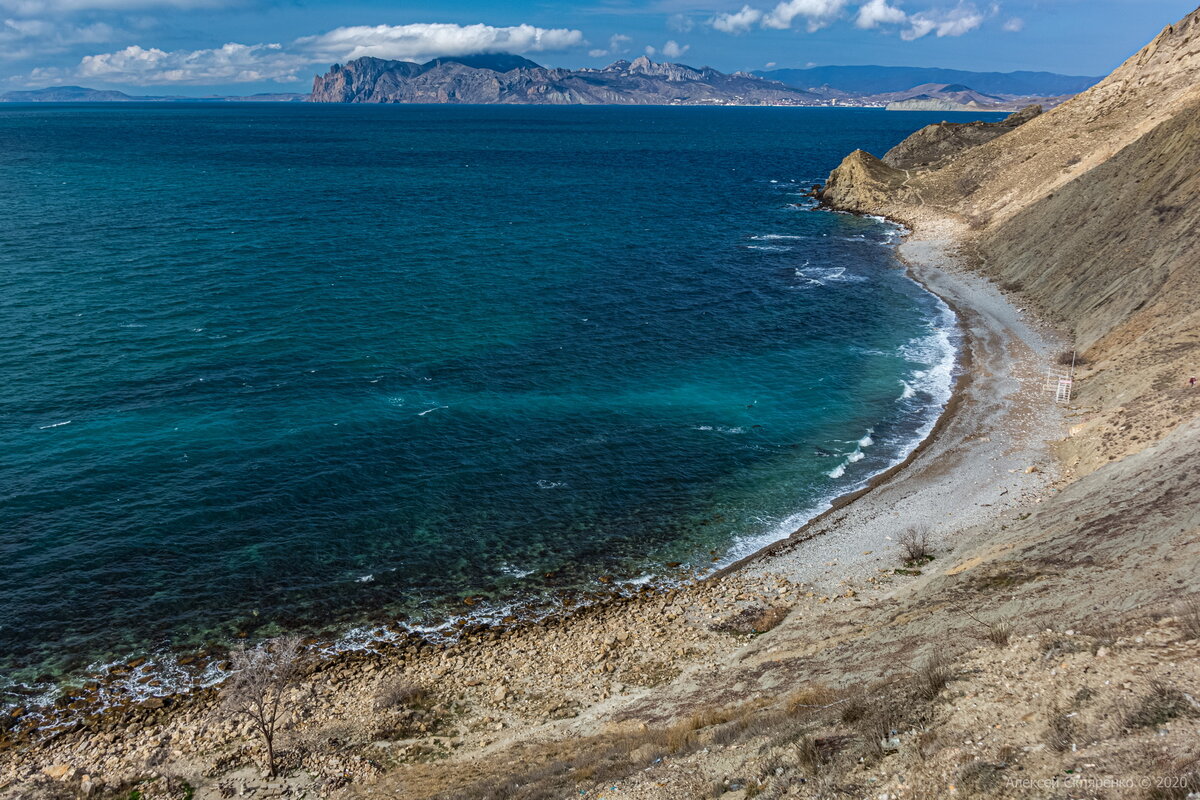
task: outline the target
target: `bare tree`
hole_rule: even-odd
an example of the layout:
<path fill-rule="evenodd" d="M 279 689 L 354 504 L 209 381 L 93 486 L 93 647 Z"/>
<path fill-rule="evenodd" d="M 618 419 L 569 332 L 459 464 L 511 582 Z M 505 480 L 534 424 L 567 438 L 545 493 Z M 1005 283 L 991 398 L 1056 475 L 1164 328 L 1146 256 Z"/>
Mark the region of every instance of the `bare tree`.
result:
<path fill-rule="evenodd" d="M 288 688 L 299 677 L 302 655 L 300 639 L 296 637 L 285 637 L 266 642 L 252 649 L 240 648 L 231 653 L 233 672 L 222 687 L 222 707 L 228 715 L 247 720 L 263 740 L 266 753 L 267 778 L 276 777 L 274 741 L 277 730 L 288 712 L 282 700 Z"/>
<path fill-rule="evenodd" d="M 930 560 L 932 556 L 929 544 L 929 527 L 924 525 L 912 525 L 899 535 L 898 543 L 901 548 L 901 561 L 908 565 L 919 566 Z"/>

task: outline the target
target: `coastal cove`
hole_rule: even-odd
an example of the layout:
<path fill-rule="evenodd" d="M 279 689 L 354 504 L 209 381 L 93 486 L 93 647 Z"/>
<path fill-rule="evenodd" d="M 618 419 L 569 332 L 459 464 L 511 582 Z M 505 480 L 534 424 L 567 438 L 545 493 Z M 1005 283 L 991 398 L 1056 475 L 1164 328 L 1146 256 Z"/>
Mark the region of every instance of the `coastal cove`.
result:
<path fill-rule="evenodd" d="M 465 625 L 452 639 L 400 632 L 345 649 L 313 643 L 324 654 L 305 681 L 315 715 L 370 737 L 376 689 L 385 676 L 399 676 L 416 686 L 439 686 L 439 696 L 460 698 L 480 710 L 462 724 L 472 732 L 443 745 L 478 752 L 483 765 L 528 738 L 531 749 L 562 736 L 589 736 L 611 719 L 654 719 L 693 707 L 699 697 L 716 705 L 736 701 L 744 681 L 753 680 L 769 692 L 786 690 L 789 663 L 814 645 L 808 641 L 781 649 L 777 641 L 731 636 L 724 627 L 744 613 L 778 604 L 792 606 L 788 622 L 810 631 L 831 631 L 861 624 L 892 596 L 917 592 L 930 578 L 893 575 L 898 550 L 895 534 L 906 524 L 926 525 L 939 558 L 959 546 L 962 525 L 997 524 L 1056 491 L 1048 440 L 1061 426 L 1058 410 L 1045 404 L 1036 375 L 1057 342 L 1055 333 L 1012 304 L 998 289 L 959 268 L 952 256 L 957 228 L 948 223 L 911 234 L 900 249 L 913 276 L 956 307 L 966 334 L 964 358 L 976 380 L 959 379 L 951 405 L 927 438 L 903 462 L 807 524 L 796 536 L 767 547 L 707 580 L 640 586 L 626 593 L 595 594 L 587 604 L 507 625 Z M 88 764 L 87 735 L 77 735 L 79 710 L 86 714 L 86 728 L 134 722 L 184 745 L 183 753 L 219 748 L 233 731 L 214 719 L 214 692 L 204 689 L 175 697 L 62 711 L 44 732 L 55 735 L 41 759 Z M 372 761 L 350 757 L 337 760 L 335 770 L 385 796 L 420 797 L 445 787 L 436 766 L 448 755 L 413 743 L 401 752 L 418 763 L 432 756 L 431 772 L 407 770 L 399 784 L 382 777 Z M 136 764 L 150 752 L 138 749 L 122 752 L 120 761 Z M 861 665 L 845 674 L 860 681 L 870 678 Z M 120 670 L 102 692 L 128 679 L 128 671 Z M 580 671 L 578 663 L 599 658 L 596 664 Z M 1032 462 L 1043 467 L 1032 473 L 1022 467 Z"/>
<path fill-rule="evenodd" d="M 39 172 L 17 172 L 46 191 L 56 165 L 72 170 L 93 124 L 116 125 L 114 147 L 142 149 L 146 173 L 106 184 L 111 198 L 137 209 L 128 223 L 99 210 L 94 227 L 70 231 L 54 245 L 63 259 L 103 229 L 112 249 L 108 263 L 78 262 L 46 285 L 82 282 L 63 310 L 72 321 L 42 343 L 56 376 L 69 373 L 68 342 L 117 349 L 71 385 L 41 380 L 42 402 L 24 407 L 16 448 L 68 447 L 55 470 L 82 468 L 89 479 L 66 507 L 82 509 L 94 552 L 121 555 L 123 566 L 64 574 L 63 603 L 102 579 L 94 620 L 47 605 L 43 612 L 68 626 L 57 632 L 14 605 L 6 616 L 21 620 L 22 644 L 8 647 L 9 705 L 27 705 L 59 676 L 69 679 L 139 655 L 170 664 L 167 676 L 128 675 L 134 698 L 214 677 L 178 667 L 173 656 L 298 629 L 353 648 L 399 627 L 431 633 L 447 618 L 510 623 L 592 595 L 638 591 L 640 579 L 669 584 L 708 572 L 787 534 L 834 499 L 896 463 L 927 433 L 949 393 L 949 315 L 898 271 L 888 246 L 897 233 L 879 221 L 813 211 L 803 194 L 849 145 L 868 137 L 887 148 L 933 115 L 814 109 L 377 109 L 277 107 L 225 109 L 6 108 L 0 123 L 25 145 L 7 156 L 15 167 L 32 165 L 37 144 L 21 130 L 54 131 L 61 153 L 38 153 Z M 396 457 L 428 468 L 435 457 L 504 488 L 518 472 L 540 516 L 497 521 L 521 537 L 493 538 L 494 522 L 433 509 L 424 518 L 378 517 L 370 503 L 412 503 L 401 495 L 363 496 L 360 475 L 406 484 Z M 277 172 L 293 181 L 314 158 L 278 136 L 282 124 L 300 125 L 328 160 L 363 136 L 409 136 L 408 154 L 374 167 L 376 192 L 394 193 L 373 217 L 366 172 L 356 167 L 338 199 L 326 192 L 313 212 L 279 218 L 261 202 Z M 231 170 L 206 186 L 211 198 L 162 203 L 158 217 L 135 193 L 166 191 L 155 164 L 190 169 L 159 135 L 180 121 L 215 136 Z M 50 208 L 7 255 L 10 280 L 26 277 L 10 309 L 23 314 L 39 296 L 33 271 L 55 218 L 112 177 L 120 162 L 106 155 L 51 194 Z M 51 473 L 13 478 L 13 527 L 54 546 L 12 551 L 40 574 L 71 553 L 68 512 L 46 516 L 32 487 L 50 482 Z M 454 274 L 446 300 L 422 294 L 419 307 L 453 314 L 449 322 L 379 305 L 394 285 L 412 291 L 403 270 L 364 271 L 353 263 L 355 242 L 406 257 L 427 280 Z M 120 469 L 152 469 L 152 490 L 189 480 L 200 493 L 101 507 L 86 498 L 90 485 L 129 500 L 130 488 L 103 474 L 113 436 L 129 442 Z M 503 251 L 535 260 L 519 289 L 549 303 L 552 316 L 537 320 L 504 288 L 475 312 L 469 293 L 494 291 Z M 593 142 L 602 161 L 628 150 L 628 169 L 586 163 L 578 175 L 547 164 L 521 179 L 510 168 L 571 141 L 571 151 Z M 563 339 L 563 327 L 596 329 L 607 303 L 628 303 L 630 289 L 654 300 L 590 344 Z M 470 452 L 498 434 L 535 447 L 530 464 L 491 467 Z M 308 474 L 291 489 L 279 484 L 219 499 L 234 474 L 246 490 L 277 457 Z M 233 474 L 222 475 L 220 437 L 259 438 L 290 417 L 285 439 L 260 439 Z M 179 224 L 185 211 L 205 220 L 200 238 L 172 240 L 173 254 L 150 252 L 138 240 Z M 477 151 L 427 149 L 430 135 L 453 136 L 467 120 L 494 128 Z M 417 220 L 452 212 L 460 215 L 462 254 L 429 237 Z M 832 290 L 833 302 L 880 313 L 878 334 L 850 313 L 843 328 L 810 299 Z M 173 292 L 182 271 L 201 277 L 211 309 L 198 315 Z M 400 189 L 399 178 L 459 162 L 465 180 Z M 357 465 L 342 478 L 326 431 L 347 426 Z M 604 466 L 643 471 L 642 485 L 607 499 Z M 604 457 L 591 479 L 571 474 L 591 457 L 577 447 L 589 438 L 632 462 Z M 439 530 L 457 530 L 454 545 L 484 546 L 443 561 L 422 561 L 414 548 L 446 553 Z M 228 301 L 242 280 L 258 282 L 257 298 L 280 304 L 278 313 Z M 391 339 L 387 345 L 335 328 L 355 312 Z M 684 359 L 656 381 L 639 386 L 639 358 Z M 411 441 L 416 423 L 453 426 L 421 456 Z M 351 501 L 366 512 L 334 538 L 318 533 Z M 266 549 L 252 543 L 266 525 L 293 529 L 303 513 L 302 527 Z M 379 548 L 397 525 L 417 532 L 403 553 Z M 113 281 L 138 287 L 145 303 L 104 299 Z M 191 360 L 195 372 L 158 373 L 157 354 Z M 225 573 L 210 600 L 194 594 L 210 565 Z M 652 209 L 668 224 L 643 232 L 622 222 Z M 244 166 L 239 146 L 260 156 L 282 147 L 270 168 Z M 585 402 L 574 407 L 544 387 L 565 379 Z M 579 196 L 577 206 L 556 188 L 543 206 L 530 205 L 542 180 Z M 644 325 L 659 326 L 657 353 L 637 355 Z M 328 310 L 293 300 L 300 285 L 327 296 Z M 464 487 L 434 487 L 443 504 L 462 505 Z M 517 232 L 475 227 L 473 220 L 500 216 Z M 618 369 L 595 360 L 605 346 L 625 357 Z M 570 425 L 576 449 L 560 449 L 556 425 Z M 158 540 L 120 539 L 147 521 Z M 248 405 L 250 412 L 227 418 L 223 397 Z M 601 193 L 610 201 L 602 216 L 584 224 Z M 649 194 L 689 169 L 695 180 Z M 449 580 L 418 586 L 411 576 L 440 573 Z M 813 394 L 827 373 L 846 385 Z M 822 351 L 854 330 L 849 350 Z M 44 592 L 31 582 L 7 602 Z M 237 535 L 208 542 L 213 524 Z M 504 510 L 505 501 L 493 493 L 481 508 Z M 348 498 L 336 486 L 348 477 L 359 485 Z M 539 254 L 576 250 L 566 264 Z M 658 164 L 666 151 L 681 153 L 682 164 Z M 255 266 L 292 261 L 292 272 Z M 466 329 L 477 341 L 446 339 Z M 57 646 L 66 629 L 77 646 Z M 414 257 L 413 241 L 433 250 Z M 504 216 L 493 201 L 521 212 Z M 587 171 L 603 180 L 586 189 Z"/>
<path fill-rule="evenodd" d="M 0 742 L 0 800 L 833 800 L 1060 800 L 1183 800 L 1200 796 L 1200 475 L 1200 8 L 1171 23 L 1106 78 L 1020 109 L 1005 118 L 947 121 L 940 112 L 747 105 L 752 75 L 653 63 L 651 54 L 703 53 L 722 27 L 748 48 L 791 37 L 776 18 L 820 3 L 714 15 L 705 28 L 602 70 L 544 69 L 513 53 L 441 58 L 437 53 L 343 53 L 304 103 L 2 104 L 0 113 L 0 314 L 17 336 L 0 338 Z M 1091 21 L 1131 30 L 1151 8 L 1084 8 L 1053 25 L 1010 14 L 857 0 L 826 21 L 810 16 L 804 43 L 901 40 L 906 48 L 963 44 L 984 67 L 1075 52 L 1112 59 L 1123 47 L 1089 33 Z M 935 86 L 919 105 L 997 100 L 970 83 Z M 443 25 L 344 29 L 369 34 L 467 29 Z M 623 106 L 587 105 L 620 83 Z M 615 35 L 594 59 L 641 44 Z M 129 49 L 163 66 L 176 54 Z"/>

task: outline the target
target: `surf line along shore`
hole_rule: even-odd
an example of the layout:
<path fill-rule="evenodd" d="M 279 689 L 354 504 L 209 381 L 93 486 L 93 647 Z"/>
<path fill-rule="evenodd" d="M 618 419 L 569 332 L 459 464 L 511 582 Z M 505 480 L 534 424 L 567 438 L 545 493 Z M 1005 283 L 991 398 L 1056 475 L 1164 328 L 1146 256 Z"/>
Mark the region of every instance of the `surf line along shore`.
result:
<path fill-rule="evenodd" d="M 1051 339 L 1032 325 L 993 286 L 958 269 L 950 255 L 956 230 L 922 226 L 899 247 L 913 274 L 957 311 L 966 337 L 965 358 L 951 403 L 916 453 L 802 529 L 805 541 L 773 546 L 706 581 L 644 590 L 559 614 L 499 628 L 478 627 L 449 642 L 429 642 L 413 635 L 322 658 L 294 689 L 296 735 L 336 727 L 339 741 L 359 741 L 366 749 L 396 722 L 391 710 L 379 710 L 379 692 L 396 683 L 418 687 L 434 698 L 402 743 L 389 748 L 398 765 L 439 753 L 440 765 L 496 753 L 523 741 L 568 738 L 629 721 L 660 721 L 694 706 L 698 693 L 718 693 L 723 702 L 749 698 L 773 687 L 746 679 L 744 664 L 779 659 L 782 650 L 802 650 L 822 639 L 822 607 L 837 618 L 918 583 L 921 579 L 891 574 L 896 562 L 895 536 L 910 523 L 930 524 L 937 558 L 954 546 L 954 534 L 972 524 L 996 517 L 1045 488 L 1046 471 L 1025 471 L 1029 464 L 1045 462 L 1047 438 L 1054 438 L 1054 407 L 1040 395 L 1038 379 Z M 249 769 L 255 756 L 244 729 L 218 714 L 214 687 L 185 696 L 83 711 L 50 738 L 25 737 L 0 748 L 0 783 L 25 780 L 61 763 L 114 785 L 144 777 L 151 760 L 163 758 L 207 772 L 215 753 L 242 753 L 233 760 Z M 377 761 L 347 748 L 303 768 L 361 781 L 383 776 Z M 787 609 L 776 636 L 745 639 L 730 622 L 744 612 L 765 607 Z"/>
<path fill-rule="evenodd" d="M 1040 379 L 1063 338 L 1052 327 L 1011 303 L 1000 289 L 960 264 L 957 254 L 965 233 L 962 224 L 948 218 L 932 218 L 903 224 L 911 227 L 896 253 L 911 278 L 951 307 L 963 337 L 951 396 L 929 434 L 900 462 L 872 477 L 863 487 L 834 499 L 829 507 L 786 538 L 773 542 L 705 578 L 717 582 L 739 572 L 756 569 L 781 571 L 793 580 L 820 581 L 828 561 L 836 560 L 844 578 L 849 572 L 860 578 L 887 565 L 896 566 L 895 536 L 909 526 L 928 528 L 936 547 L 952 548 L 955 531 L 1000 514 L 1001 509 L 1048 489 L 1054 470 L 1049 443 L 1065 434 L 1062 412 L 1041 392 Z"/>
<path fill-rule="evenodd" d="M 704 580 L 671 588 L 653 587 L 565 613 L 495 629 L 470 630 L 456 641 L 432 642 L 407 637 L 325 657 L 297 687 L 303 711 L 295 721 L 298 731 L 341 725 L 340 739 L 378 740 L 377 724 L 395 724 L 378 709 L 379 688 L 394 680 L 420 687 L 439 699 L 395 754 L 403 760 L 408 748 L 442 747 L 449 758 L 496 752 L 532 736 L 556 738 L 599 729 L 618 719 L 661 719 L 690 704 L 699 688 L 722 690 L 732 698 L 759 691 L 741 683 L 739 664 L 767 656 L 772 648 L 794 649 L 820 639 L 819 608 L 840 614 L 918 584 L 899 574 L 876 583 L 871 580 L 897 564 L 894 538 L 907 524 L 929 524 L 939 560 L 962 528 L 992 518 L 1045 489 L 1048 471 L 1026 472 L 1028 464 L 1045 463 L 1057 411 L 1039 392 L 1038 376 L 1050 351 L 1050 335 L 1024 319 L 996 288 L 960 269 L 951 256 L 958 230 L 948 224 L 917 227 L 899 249 L 914 277 L 952 306 L 965 336 L 959 381 L 935 428 L 909 457 L 801 529 L 800 533 Z M 111 784 L 140 777 L 160 742 L 169 741 L 181 761 L 196 761 L 248 742 L 244 731 L 216 714 L 214 689 L 183 697 L 86 712 L 51 740 L 15 742 L 0 757 L 0 781 L 24 778 L 66 762 Z M 748 640 L 730 633 L 727 622 L 743 611 L 764 606 L 786 607 L 792 617 L 775 637 Z M 380 776 L 372 761 L 349 752 L 320 764 L 358 780 Z"/>

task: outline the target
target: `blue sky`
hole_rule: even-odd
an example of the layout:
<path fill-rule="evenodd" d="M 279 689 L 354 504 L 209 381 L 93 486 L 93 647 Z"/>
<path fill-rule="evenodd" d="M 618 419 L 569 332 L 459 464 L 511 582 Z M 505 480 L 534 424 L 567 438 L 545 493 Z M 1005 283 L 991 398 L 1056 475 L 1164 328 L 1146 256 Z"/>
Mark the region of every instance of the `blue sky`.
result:
<path fill-rule="evenodd" d="M 1043 70 L 1072 74 L 1105 74 L 1166 26 L 1193 10 L 1199 0 L 732 0 L 583 0 L 572 4 L 517 0 L 461 0 L 457 2 L 334 2 L 330 0 L 0 0 L 0 90 L 68 83 L 156 94 L 249 93 L 263 91 L 304 91 L 329 64 L 362 55 L 413 60 L 481 52 L 517 52 L 549 66 L 597 66 L 640 55 L 727 70 L 835 64 L 875 64 L 950 67 L 984 71 Z"/>

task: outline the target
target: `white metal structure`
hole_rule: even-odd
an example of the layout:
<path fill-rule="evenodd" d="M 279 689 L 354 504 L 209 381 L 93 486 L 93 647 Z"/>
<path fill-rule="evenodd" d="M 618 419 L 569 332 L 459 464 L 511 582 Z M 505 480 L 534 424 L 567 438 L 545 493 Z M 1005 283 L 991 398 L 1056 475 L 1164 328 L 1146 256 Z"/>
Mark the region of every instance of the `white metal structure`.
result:
<path fill-rule="evenodd" d="M 1047 372 L 1044 388 L 1045 392 L 1054 394 L 1055 402 L 1061 404 L 1069 403 L 1072 397 L 1073 387 L 1073 378 L 1075 362 L 1075 354 L 1073 351 L 1071 364 L 1069 372 L 1060 372 L 1052 369 Z"/>

